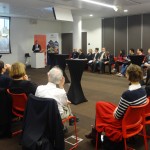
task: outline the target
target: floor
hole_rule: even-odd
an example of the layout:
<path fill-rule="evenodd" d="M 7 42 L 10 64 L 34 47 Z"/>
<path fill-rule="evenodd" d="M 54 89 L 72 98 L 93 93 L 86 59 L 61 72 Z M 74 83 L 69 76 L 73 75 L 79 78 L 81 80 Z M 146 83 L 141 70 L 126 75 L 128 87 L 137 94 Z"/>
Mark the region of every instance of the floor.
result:
<path fill-rule="evenodd" d="M 95 109 L 95 103 L 98 101 L 102 100 L 112 102 L 116 104 L 118 104 L 121 93 L 128 88 L 128 81 L 123 77 L 118 77 L 114 75 L 104 74 L 93 73 L 86 71 L 84 71 L 81 83 L 84 94 L 88 101 L 77 105 L 71 105 L 72 110 L 74 114 L 80 118 L 80 122 L 77 125 L 78 137 L 82 139 L 83 139 L 79 144 L 77 150 L 93 150 L 95 149 L 94 145 L 92 145 L 90 140 L 86 139 L 84 135 L 88 133 L 91 129 L 91 125 L 95 124 L 94 123 Z M 29 74 L 31 80 L 39 85 L 48 83 L 47 82 L 47 73 L 49 69 L 47 66 L 45 69 L 27 69 L 27 73 Z M 10 139 L 1 139 L 0 142 L 0 150 L 21 150 L 21 146 L 19 145 L 20 137 L 21 136 L 17 136 Z M 130 140 L 131 145 L 137 150 L 144 150 L 143 142 L 142 137 L 136 137 L 136 138 Z M 68 128 L 68 132 L 65 136 L 66 139 L 74 134 L 73 129 L 73 127 L 69 126 Z M 66 84 L 65 87 L 66 91 L 68 91 L 70 84 Z M 66 143 L 66 148 L 64 149 L 68 150 L 70 146 L 71 145 Z M 69 73 L 68 69 L 66 69 L 66 73 L 69 79 L 70 79 Z M 72 138 L 69 142 L 73 142 Z M 103 150 L 102 146 L 100 149 Z M 150 146 L 150 141 L 149 143 L 149 148 Z M 114 149 L 109 149 L 112 150 Z"/>

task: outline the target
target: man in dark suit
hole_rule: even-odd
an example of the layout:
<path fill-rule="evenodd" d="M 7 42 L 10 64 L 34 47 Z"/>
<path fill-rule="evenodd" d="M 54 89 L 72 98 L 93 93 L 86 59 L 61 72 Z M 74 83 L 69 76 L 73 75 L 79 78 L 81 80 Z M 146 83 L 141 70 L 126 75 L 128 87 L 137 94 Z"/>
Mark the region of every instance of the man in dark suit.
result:
<path fill-rule="evenodd" d="M 32 51 L 35 52 L 40 52 L 41 50 L 41 45 L 39 45 L 37 40 L 36 39 L 34 46 L 33 44 Z"/>
<path fill-rule="evenodd" d="M 111 75 L 111 68 L 112 64 L 114 64 L 115 63 L 114 58 L 115 57 L 108 52 L 110 51 L 106 51 L 104 57 L 102 61 L 102 64 L 100 69 L 103 74 L 105 71 L 105 67 L 107 64 L 109 68 L 109 72 Z"/>
<path fill-rule="evenodd" d="M 99 64 L 99 60 L 100 56 L 99 52 L 99 48 L 95 48 L 95 52 L 93 58 L 92 71 L 93 72 L 95 72 Z"/>

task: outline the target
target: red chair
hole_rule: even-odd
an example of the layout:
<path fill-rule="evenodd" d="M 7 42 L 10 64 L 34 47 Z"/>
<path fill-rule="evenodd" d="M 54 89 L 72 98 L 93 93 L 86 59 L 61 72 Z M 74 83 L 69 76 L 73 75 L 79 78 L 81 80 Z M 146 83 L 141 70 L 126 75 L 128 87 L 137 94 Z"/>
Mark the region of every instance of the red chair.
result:
<path fill-rule="evenodd" d="M 76 148 L 77 148 L 78 144 L 77 135 L 76 122 L 76 117 L 74 116 L 68 116 L 68 117 L 62 120 L 63 125 L 65 122 L 70 120 L 71 119 L 75 120 L 74 121 L 74 127 L 76 139 L 76 144 L 68 150 L 72 150 Z"/>
<path fill-rule="evenodd" d="M 145 133 L 144 131 L 145 135 L 142 134 L 142 136 L 146 136 L 146 138 L 150 138 L 150 135 L 147 135 L 146 132 L 146 125 L 150 125 L 150 103 L 149 103 L 144 110 L 143 119 L 144 117 L 143 121 L 143 125 L 145 126 L 143 126 Z M 150 96 L 148 99 L 150 100 Z M 147 148 L 148 150 L 148 147 Z"/>
<path fill-rule="evenodd" d="M 12 112 L 16 117 L 23 118 L 23 115 L 25 110 L 27 99 L 27 97 L 25 93 L 17 94 L 11 93 L 9 89 L 7 89 L 8 95 L 9 93 L 12 99 Z M 18 131 L 14 132 L 13 131 L 12 135 L 15 135 L 23 131 L 21 130 Z"/>
<path fill-rule="evenodd" d="M 144 110 L 148 104 L 149 102 L 149 100 L 146 100 L 148 101 L 144 104 L 139 106 L 129 106 L 122 120 L 122 134 L 124 141 L 124 149 L 126 150 L 128 149 L 126 141 L 126 139 L 136 135 L 140 133 L 142 130 L 144 137 L 145 150 L 148 150 L 148 146 L 147 142 L 146 135 L 144 128 L 143 121 L 143 116 Z M 96 140 L 96 150 L 97 150 L 98 146 L 98 133 L 97 131 Z"/>

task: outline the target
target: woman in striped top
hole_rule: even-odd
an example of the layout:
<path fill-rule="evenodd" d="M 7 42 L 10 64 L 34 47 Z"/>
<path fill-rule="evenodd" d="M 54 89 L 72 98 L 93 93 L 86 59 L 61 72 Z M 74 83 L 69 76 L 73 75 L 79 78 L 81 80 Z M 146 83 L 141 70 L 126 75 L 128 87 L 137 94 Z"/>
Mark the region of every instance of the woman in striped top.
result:
<path fill-rule="evenodd" d="M 126 111 L 129 106 L 134 106 L 141 105 L 145 103 L 146 103 L 147 97 L 145 89 L 141 88 L 140 82 L 142 78 L 142 71 L 140 67 L 136 65 L 132 64 L 127 68 L 126 75 L 127 79 L 131 82 L 131 86 L 130 84 L 129 89 L 124 92 L 123 93 L 121 96 L 120 101 L 118 106 L 108 102 L 101 101 L 97 103 L 96 112 L 96 117 L 97 131 L 100 132 L 105 131 L 105 135 L 111 140 L 114 141 L 118 141 L 122 140 L 121 128 L 122 124 L 122 119 Z M 92 134 L 91 133 L 85 136 L 88 138 L 93 138 Z"/>

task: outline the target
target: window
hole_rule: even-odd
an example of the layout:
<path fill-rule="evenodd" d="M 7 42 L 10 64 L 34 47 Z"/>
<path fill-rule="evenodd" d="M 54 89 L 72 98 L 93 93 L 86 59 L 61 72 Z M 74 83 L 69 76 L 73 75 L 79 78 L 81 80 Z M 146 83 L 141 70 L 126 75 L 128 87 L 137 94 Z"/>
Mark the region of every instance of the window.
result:
<path fill-rule="evenodd" d="M 8 17 L 0 17 L 0 54 L 4 54 L 9 53 L 11 52 L 10 47 L 10 18 Z"/>

